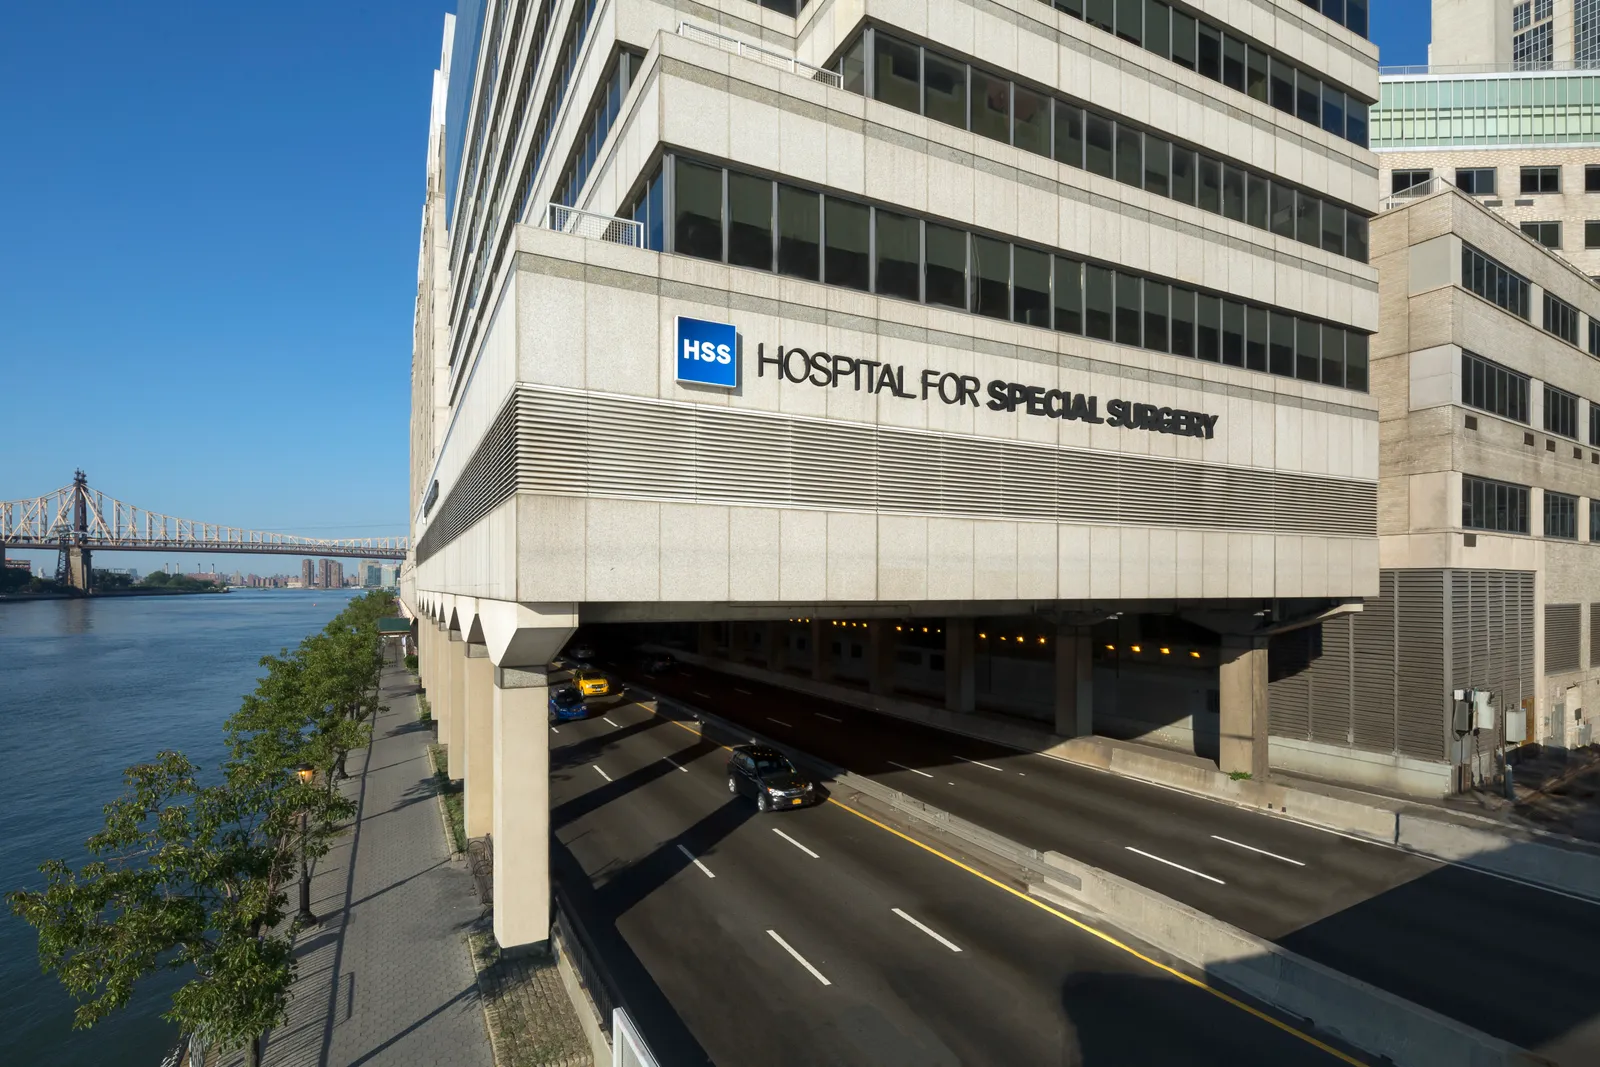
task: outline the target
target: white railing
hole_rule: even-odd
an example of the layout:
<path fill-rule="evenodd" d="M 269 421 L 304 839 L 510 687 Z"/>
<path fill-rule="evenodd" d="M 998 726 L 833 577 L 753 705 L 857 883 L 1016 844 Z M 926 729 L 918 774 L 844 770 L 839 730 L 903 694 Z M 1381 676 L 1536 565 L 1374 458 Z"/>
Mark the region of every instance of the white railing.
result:
<path fill-rule="evenodd" d="M 1403 207 L 1420 199 L 1447 188 L 1455 188 L 1454 184 L 1442 176 L 1436 176 L 1383 199 L 1379 206 L 1380 213 Z"/>
<path fill-rule="evenodd" d="M 657 1062 L 625 1009 L 619 1006 L 613 1009 L 612 1024 L 613 1058 L 611 1067 L 657 1067 Z"/>
<path fill-rule="evenodd" d="M 572 234 L 587 238 L 643 248 L 643 225 L 638 221 L 599 214 L 552 203 L 548 205 L 547 227 L 555 231 Z"/>
<path fill-rule="evenodd" d="M 842 76 L 838 73 L 806 63 L 780 51 L 744 41 L 738 38 L 686 22 L 680 22 L 677 31 L 680 36 L 722 48 L 735 54 L 809 78 L 836 88 L 842 88 Z"/>

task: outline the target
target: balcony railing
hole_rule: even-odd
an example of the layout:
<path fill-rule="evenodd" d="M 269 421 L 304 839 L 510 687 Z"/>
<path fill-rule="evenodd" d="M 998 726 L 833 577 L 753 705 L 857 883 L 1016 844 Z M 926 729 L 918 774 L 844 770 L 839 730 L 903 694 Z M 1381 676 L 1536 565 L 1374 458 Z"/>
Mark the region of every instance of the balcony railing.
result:
<path fill-rule="evenodd" d="M 842 87 L 842 76 L 838 73 L 806 63 L 780 51 L 744 41 L 738 38 L 686 22 L 680 22 L 677 31 L 680 36 L 714 46 L 744 57 L 838 88 Z"/>
<path fill-rule="evenodd" d="M 603 215 L 553 203 L 548 205 L 547 228 L 587 238 L 643 248 L 643 225 L 639 221 Z"/>

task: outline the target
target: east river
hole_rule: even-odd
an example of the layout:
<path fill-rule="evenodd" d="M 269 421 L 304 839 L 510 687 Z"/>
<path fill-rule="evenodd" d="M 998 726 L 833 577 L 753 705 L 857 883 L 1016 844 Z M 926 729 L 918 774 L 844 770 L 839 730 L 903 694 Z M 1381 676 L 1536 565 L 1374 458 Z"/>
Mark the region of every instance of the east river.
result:
<path fill-rule="evenodd" d="M 0 804 L 0 892 L 42 886 L 38 863 L 56 856 L 75 866 L 85 860 L 84 840 L 102 826 L 101 807 L 121 793 L 121 770 L 164 749 L 178 749 L 209 771 L 223 755 L 222 724 L 254 686 L 261 656 L 295 645 L 342 610 L 355 591 L 258 590 L 206 595 L 0 603 L 0 757 L 6 762 L 4 800 Z M 156 1066 L 176 1040 L 176 1029 L 159 1018 L 181 976 L 167 973 L 145 981 L 128 1007 L 85 1032 L 70 1029 L 74 1004 L 55 976 L 40 972 L 35 931 L 0 904 L 0 1061 L 19 1064 Z"/>

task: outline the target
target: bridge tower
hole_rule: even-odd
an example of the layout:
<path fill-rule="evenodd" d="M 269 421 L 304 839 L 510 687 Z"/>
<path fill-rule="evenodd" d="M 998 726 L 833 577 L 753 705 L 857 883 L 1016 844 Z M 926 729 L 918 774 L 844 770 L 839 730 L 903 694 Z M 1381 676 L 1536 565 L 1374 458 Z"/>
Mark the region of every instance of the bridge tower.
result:
<path fill-rule="evenodd" d="M 88 510 L 86 473 L 77 468 L 71 490 L 73 496 L 70 525 L 61 528 L 56 575 L 56 581 L 86 593 L 92 590 L 92 554 L 88 544 Z"/>

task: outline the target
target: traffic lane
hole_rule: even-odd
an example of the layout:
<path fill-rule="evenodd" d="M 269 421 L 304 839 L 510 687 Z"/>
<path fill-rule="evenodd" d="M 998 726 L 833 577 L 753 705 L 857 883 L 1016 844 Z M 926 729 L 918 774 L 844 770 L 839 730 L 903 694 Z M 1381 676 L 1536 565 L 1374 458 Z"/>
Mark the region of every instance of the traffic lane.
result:
<path fill-rule="evenodd" d="M 1591 1062 L 1600 1062 L 1600 1042 L 1594 1035 L 1600 1003 L 1592 993 L 1600 955 L 1600 913 L 1595 904 L 1256 813 L 1202 800 L 1031 754 L 989 755 L 984 762 L 1003 769 L 1029 768 L 1025 776 L 988 772 L 987 789 L 951 788 L 948 783 L 984 782 L 974 765 L 907 745 L 913 756 L 899 762 L 939 773 L 934 777 L 874 774 L 906 792 L 1031 846 L 1056 849 L 1129 878 L 1356 977 L 1502 1038 L 1535 1048 L 1581 1048 Z M 791 724 L 796 745 L 845 766 L 862 767 L 884 756 L 857 754 L 883 743 L 882 717 L 736 679 L 720 687 L 751 690 L 741 701 L 712 696 L 729 716 L 759 727 L 753 702 Z M 1482 928 L 1492 914 L 1514 917 L 1516 936 L 1496 940 L 1496 971 L 1512 978 L 1509 990 L 1473 979 L 1485 963 L 1483 940 L 1463 932 Z M 1224 865 L 1200 843 L 1209 840 L 1215 850 L 1238 851 L 1240 861 L 1258 859 L 1259 870 Z M 826 729 L 810 726 L 805 707 L 830 707 Z M 1247 844 L 1307 863 L 1303 868 L 1252 852 L 1236 845 Z M 710 678 L 692 679 L 701 692 L 719 692 Z M 1552 967 L 1550 945 L 1562 945 L 1564 963 Z M 933 732 L 907 723 L 923 746 Z M 1360 875 L 1377 867 L 1387 876 L 1365 883 Z M 1159 837 L 1177 827 L 1178 841 Z"/>
<path fill-rule="evenodd" d="M 657 679 L 656 688 L 763 732 L 1030 846 L 1063 852 L 1153 888 L 1259 935 L 1275 938 L 1436 868 L 1431 861 L 1042 756 L 1010 750 L 742 679 L 691 674 Z"/>
<path fill-rule="evenodd" d="M 757 865 L 755 892 L 789 904 L 794 947 L 829 980 L 862 1000 L 847 1019 L 857 1036 L 899 1035 L 863 1049 L 881 1064 L 894 1048 L 915 1047 L 915 1063 L 1250 1062 L 1335 1062 L 1319 1049 L 1070 925 L 1030 902 L 892 834 L 835 804 L 748 819 L 755 809 L 749 799 L 725 800 L 722 770 L 712 758 L 686 764 L 673 749 L 670 733 L 632 731 L 622 744 L 643 750 L 625 763 L 616 755 L 607 761 L 625 772 L 672 762 L 694 768 L 652 780 L 652 785 L 697 788 L 708 802 L 745 810 L 722 844 L 691 843 L 692 864 L 706 863 L 707 889 L 730 890 L 729 877 L 745 877 Z M 1166 1027 L 1149 1028 L 1151 1016 L 1168 1020 Z M 702 805 L 683 814 L 684 819 L 702 815 Z"/>

